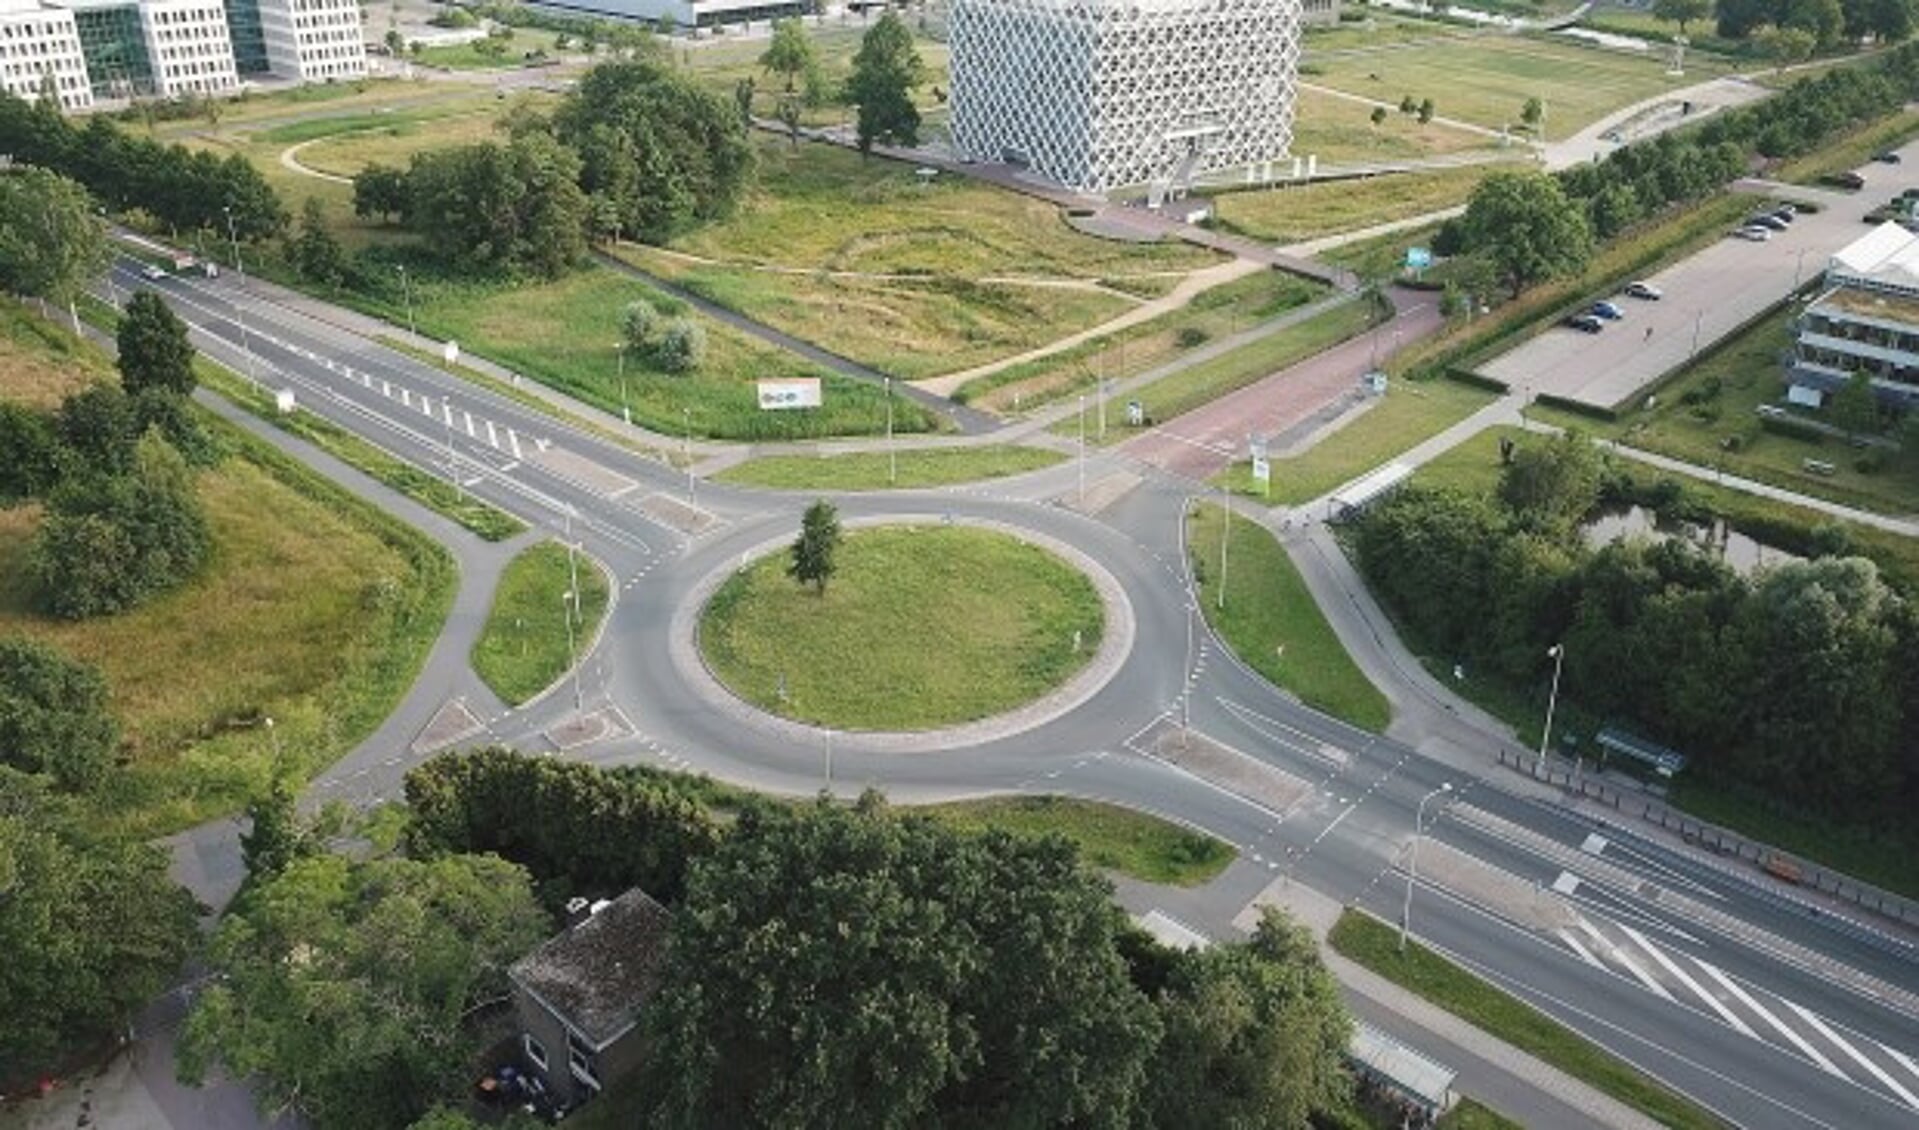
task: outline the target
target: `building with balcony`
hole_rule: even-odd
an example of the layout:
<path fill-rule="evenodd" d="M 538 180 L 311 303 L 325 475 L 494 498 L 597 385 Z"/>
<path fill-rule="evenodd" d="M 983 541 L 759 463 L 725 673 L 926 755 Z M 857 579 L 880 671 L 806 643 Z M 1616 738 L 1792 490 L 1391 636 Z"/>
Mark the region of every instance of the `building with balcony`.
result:
<path fill-rule="evenodd" d="M 1919 405 L 1919 235 L 1889 221 L 1834 255 L 1825 270 L 1824 291 L 1806 307 L 1796 322 L 1794 347 L 1786 376 L 1795 400 L 1816 403 L 1861 372 L 1867 373 L 1883 406 L 1903 412 Z"/>
<path fill-rule="evenodd" d="M 1200 173 L 1258 165 L 1287 157 L 1292 140 L 1302 0 L 953 0 L 949 17 L 951 140 L 963 158 L 1026 166 L 1061 185 L 1091 193 L 1147 185 L 1155 198 L 1184 189 Z"/>
<path fill-rule="evenodd" d="M 7 92 L 30 101 L 37 100 L 45 83 L 50 79 L 63 108 L 71 111 L 92 106 L 93 98 L 74 14 L 69 9 L 39 0 L 0 0 L 0 84 Z"/>

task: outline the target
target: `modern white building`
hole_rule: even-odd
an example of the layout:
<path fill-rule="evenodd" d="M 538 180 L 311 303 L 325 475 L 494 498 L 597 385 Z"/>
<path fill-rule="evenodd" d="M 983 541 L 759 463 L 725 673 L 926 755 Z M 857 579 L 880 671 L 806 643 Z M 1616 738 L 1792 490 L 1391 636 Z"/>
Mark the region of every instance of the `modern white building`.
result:
<path fill-rule="evenodd" d="M 69 110 L 91 107 L 93 99 L 73 12 L 40 0 L 0 0 L 0 86 L 10 93 L 30 101 L 37 99 L 46 76 L 51 75 L 63 107 Z"/>
<path fill-rule="evenodd" d="M 594 16 L 608 16 L 656 25 L 669 24 L 682 31 L 734 24 L 763 22 L 806 14 L 813 9 L 805 0 L 539 0 L 540 7 Z"/>
<path fill-rule="evenodd" d="M 366 54 L 358 0 L 259 0 L 258 10 L 269 71 L 276 76 L 302 82 L 363 78 L 367 71 Z"/>
<path fill-rule="evenodd" d="M 1824 278 L 1826 289 L 1806 307 L 1796 324 L 1794 350 L 1787 375 L 1796 400 L 1815 402 L 1862 371 L 1868 373 L 1881 403 L 1903 410 L 1919 406 L 1919 235 L 1889 221 L 1832 256 Z"/>
<path fill-rule="evenodd" d="M 1124 186 L 1185 187 L 1196 175 L 1286 158 L 1292 140 L 1302 0 L 952 0 L 949 22 L 953 146 L 966 158 L 1026 165 L 1062 186 L 1101 193 Z"/>
<path fill-rule="evenodd" d="M 219 0 L 146 0 L 138 6 L 152 78 L 153 92 L 164 97 L 186 93 L 217 94 L 236 90 L 239 80 L 224 8 Z M 76 0 L 73 5 L 77 10 L 88 5 L 89 0 Z"/>

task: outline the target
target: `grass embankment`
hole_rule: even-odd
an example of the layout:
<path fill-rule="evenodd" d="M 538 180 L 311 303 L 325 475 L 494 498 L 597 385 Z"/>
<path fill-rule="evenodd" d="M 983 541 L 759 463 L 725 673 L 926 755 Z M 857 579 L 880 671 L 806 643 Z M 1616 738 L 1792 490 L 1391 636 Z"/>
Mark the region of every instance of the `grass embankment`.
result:
<path fill-rule="evenodd" d="M 1063 797 L 997 797 L 935 805 L 920 809 L 942 822 L 965 831 L 997 830 L 1028 838 L 1060 833 L 1074 842 L 1089 865 L 1149 882 L 1182 887 L 1200 886 L 1219 875 L 1236 855 L 1232 847 L 1213 837 L 1183 828 L 1168 821 L 1114 805 Z"/>
<path fill-rule="evenodd" d="M 1228 336 L 1299 307 L 1327 293 L 1324 287 L 1279 271 L 1263 270 L 1204 289 L 1181 307 L 1125 329 L 1100 336 L 1045 357 L 1005 367 L 967 382 L 954 398 L 996 412 L 1028 410 L 1094 387 L 1101 376 L 1114 382 L 1145 373 L 1215 339 Z"/>
<path fill-rule="evenodd" d="M 1371 105 L 1307 86 L 1298 92 L 1292 154 L 1314 154 L 1322 165 L 1347 165 L 1374 162 L 1414 160 L 1497 146 L 1496 138 L 1436 121 L 1420 124 L 1416 116 L 1393 113 L 1377 127 L 1370 121 Z M 1301 74 L 1305 82 L 1315 82 L 1313 76 Z M 1290 166 L 1281 166 L 1275 172 L 1290 172 Z"/>
<path fill-rule="evenodd" d="M 1436 1124 L 1437 1130 L 1525 1130 L 1524 1126 L 1469 1098 L 1462 1097 Z"/>
<path fill-rule="evenodd" d="M 97 797 L 98 818 L 107 829 L 144 837 L 165 834 L 240 808 L 270 780 L 277 760 L 302 778 L 336 758 L 377 727 L 409 688 L 449 608 L 457 577 L 450 559 L 422 535 L 209 413 L 201 418 L 229 456 L 197 478 L 215 549 L 208 564 L 194 580 L 123 615 L 74 623 L 39 614 L 26 559 L 41 513 L 33 504 L 0 511 L 0 634 L 25 633 L 102 669 L 124 734 L 124 770 L 112 776 Z M 100 352 L 66 337 L 63 349 L 45 350 L 8 328 L 0 331 L 0 396 L 23 374 L 56 372 L 65 391 L 113 376 Z"/>
<path fill-rule="evenodd" d="M 530 547 L 515 557 L 502 573 L 482 634 L 472 648 L 471 661 L 476 673 L 507 705 L 518 706 L 546 689 L 578 663 L 594 637 L 607 608 L 609 592 L 604 574 L 592 558 L 581 555 L 577 563 L 578 604 L 572 603 L 574 569 L 565 546 L 551 541 Z M 570 635 L 566 621 L 574 619 Z"/>
<path fill-rule="evenodd" d="M 1331 181 L 1262 190 L 1221 193 L 1213 199 L 1220 227 L 1264 242 L 1291 243 L 1364 228 L 1463 205 L 1476 186 L 1490 173 L 1525 167 L 1515 164 L 1499 163 L 1385 175 L 1356 180 Z"/>
<path fill-rule="evenodd" d="M 1223 507 L 1202 503 L 1187 519 L 1187 545 L 1206 620 L 1241 660 L 1306 704 L 1371 732 L 1382 732 L 1392 719 L 1387 700 L 1355 665 L 1319 609 L 1289 557 L 1268 530 L 1235 514 L 1226 533 L 1224 607 L 1220 601 Z"/>
<path fill-rule="evenodd" d="M 893 478 L 892 461 L 886 452 L 859 452 L 819 456 L 799 455 L 763 457 L 740 463 L 712 477 L 717 482 L 784 490 L 849 491 L 925 488 L 1018 475 L 1054 465 L 1067 458 L 1063 453 L 1046 449 L 1005 445 L 905 450 L 897 452 L 897 478 Z"/>
<path fill-rule="evenodd" d="M 1270 460 L 1270 481 L 1266 488 L 1253 479 L 1249 462 L 1238 461 L 1212 481 L 1236 493 L 1266 499 L 1273 503 L 1294 505 L 1317 498 L 1402 454 L 1494 401 L 1491 392 L 1450 380 L 1435 379 L 1419 381 L 1391 381 L 1386 394 L 1372 403 L 1364 412 L 1299 455 Z"/>
<path fill-rule="evenodd" d="M 895 526 L 852 530 L 836 556 L 837 571 L 821 596 L 787 577 L 788 553 L 776 552 L 726 579 L 703 612 L 699 636 L 706 663 L 722 683 L 755 706 L 806 722 L 850 731 L 928 729 L 971 721 L 1022 705 L 1065 682 L 1096 652 L 1103 627 L 1102 603 L 1090 579 L 1051 554 L 1005 534 L 969 527 Z"/>
<path fill-rule="evenodd" d="M 1919 830 L 1910 821 L 1867 829 L 1836 824 L 1832 819 L 1796 813 L 1753 796 L 1716 787 L 1713 783 L 1683 776 L 1673 781 L 1667 800 L 1676 807 L 1701 820 L 1708 821 L 1910 899 L 1919 899 Z"/>
<path fill-rule="evenodd" d="M 1874 156 L 1883 151 L 1899 147 L 1919 133 L 1919 110 L 1905 108 L 1884 119 L 1864 126 L 1813 153 L 1784 163 L 1771 174 L 1773 179 L 1810 184 L 1823 175 L 1855 169 L 1869 164 Z M 1868 173 L 1866 177 L 1870 195 L 1874 178 Z"/>
<path fill-rule="evenodd" d="M 1141 401 L 1147 420 L 1159 425 L 1258 381 L 1359 334 L 1375 322 L 1377 308 L 1360 297 L 1338 301 L 1284 329 L 1200 363 L 1180 369 L 1131 392 L 1128 398 Z M 1076 417 L 1062 421 L 1050 429 L 1060 435 L 1078 435 L 1078 422 Z M 1105 442 L 1116 443 L 1135 433 L 1136 429 L 1109 426 Z M 1089 416 L 1089 442 L 1098 442 L 1091 433 Z M 1109 404 L 1109 416 L 1116 409 Z"/>
<path fill-rule="evenodd" d="M 1725 1124 L 1706 1110 L 1679 1096 L 1548 1016 L 1417 943 L 1409 943 L 1404 953 L 1399 952 L 1397 931 L 1369 915 L 1348 908 L 1329 933 L 1328 943 L 1339 953 L 1480 1028 L 1605 1093 L 1663 1124 L 1681 1130 L 1723 1130 Z"/>
<path fill-rule="evenodd" d="M 408 115 L 366 115 L 354 119 L 357 128 L 311 133 L 319 123 L 306 124 L 312 143 L 301 149 L 297 156 L 299 163 L 313 170 L 337 176 L 354 177 L 372 163 L 404 169 L 414 155 L 432 149 L 499 139 L 498 112 L 493 106 L 467 113 L 457 106 L 438 113 L 426 112 Z"/>

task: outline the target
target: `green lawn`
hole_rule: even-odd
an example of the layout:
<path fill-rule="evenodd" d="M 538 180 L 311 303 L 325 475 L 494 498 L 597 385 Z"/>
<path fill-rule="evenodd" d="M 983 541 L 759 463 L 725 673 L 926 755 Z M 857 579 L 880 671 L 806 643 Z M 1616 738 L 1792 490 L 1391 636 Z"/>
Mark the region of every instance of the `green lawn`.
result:
<path fill-rule="evenodd" d="M 783 490 L 842 491 L 924 488 L 1017 475 L 1053 465 L 1067 458 L 1063 453 L 1045 449 L 1004 445 L 900 450 L 897 454 L 897 479 L 893 478 L 893 463 L 885 452 L 860 452 L 831 455 L 798 455 L 761 457 L 738 464 L 713 477 L 716 482 Z"/>
<path fill-rule="evenodd" d="M 1437 1130 L 1525 1130 L 1522 1124 L 1501 1115 L 1497 1112 L 1469 1098 L 1461 1097 L 1456 1105 L 1437 1121 Z"/>
<path fill-rule="evenodd" d="M 1360 333 L 1373 323 L 1374 308 L 1366 301 L 1358 299 L 1340 302 L 1280 331 L 1209 360 L 1174 372 L 1135 391 L 1129 397 L 1140 401 L 1149 420 L 1160 424 L 1280 371 Z M 1134 433 L 1128 428 L 1109 427 L 1106 443 L 1119 442 Z M 1057 433 L 1077 435 L 1077 418 L 1061 421 L 1052 430 Z"/>
<path fill-rule="evenodd" d="M 1100 336 L 1043 358 L 1005 367 L 964 384 L 955 398 L 1002 414 L 1026 411 L 1095 386 L 1101 376 L 1115 381 L 1147 372 L 1208 341 L 1230 335 L 1305 304 L 1327 293 L 1323 287 L 1277 270 L 1264 270 L 1205 289 L 1179 308 L 1123 330 Z"/>
<path fill-rule="evenodd" d="M 475 672 L 510 706 L 518 706 L 543 691 L 570 670 L 592 640 L 608 605 L 608 587 L 604 574 L 592 559 L 581 556 L 572 562 L 564 545 L 548 540 L 517 555 L 502 573 L 482 634 L 472 647 L 471 660 Z M 576 567 L 578 580 L 578 606 L 569 601 Z M 573 618 L 571 635 L 566 621 Z"/>
<path fill-rule="evenodd" d="M 420 65 L 458 70 L 476 70 L 481 71 L 519 69 L 526 65 L 525 57 L 529 52 L 538 51 L 553 52 L 555 37 L 552 33 L 533 29 L 512 29 L 513 35 L 502 44 L 504 50 L 497 53 L 481 50 L 481 41 L 463 44 L 424 48 L 412 58 Z"/>
<path fill-rule="evenodd" d="M 337 176 L 355 176 L 368 165 L 377 163 L 396 168 L 405 168 L 415 154 L 451 146 L 499 139 L 497 111 L 490 107 L 478 112 L 454 113 L 432 118 L 412 117 L 402 121 L 378 120 L 357 130 L 332 132 L 311 143 L 296 156 L 307 167 Z"/>
<path fill-rule="evenodd" d="M 776 551 L 724 581 L 703 613 L 699 635 L 702 653 L 714 674 L 738 695 L 761 708 L 814 724 L 850 730 L 930 729 L 985 718 L 1031 701 L 1071 678 L 1098 649 L 1104 613 L 1092 581 L 1048 552 L 1001 533 L 960 526 L 895 526 L 852 530 L 837 552 L 837 570 L 822 596 L 787 577 L 788 553 Z"/>
<path fill-rule="evenodd" d="M 666 278 L 711 301 L 878 370 L 909 381 L 970 368 L 1035 348 L 1114 318 L 1136 305 L 1133 298 L 1089 285 L 1066 287 L 983 281 L 958 277 L 892 276 L 883 278 L 783 272 L 697 263 L 641 245 L 624 245 L 614 253 L 654 275 Z"/>
<path fill-rule="evenodd" d="M 1270 532 L 1248 519 L 1234 514 L 1222 548 L 1222 507 L 1203 503 L 1187 520 L 1187 545 L 1207 621 L 1241 659 L 1271 682 L 1298 696 L 1302 702 L 1368 731 L 1382 732 L 1391 720 L 1389 704 L 1353 662 L 1324 617 L 1287 554 Z M 1225 595 L 1221 607 L 1219 582 L 1224 548 Z"/>
<path fill-rule="evenodd" d="M 1290 243 L 1387 223 L 1464 204 L 1475 187 L 1491 172 L 1526 167 L 1505 163 L 1466 166 L 1435 171 L 1394 174 L 1352 181 L 1320 182 L 1294 187 L 1223 193 L 1213 198 L 1220 227 L 1266 242 Z"/>
<path fill-rule="evenodd" d="M 1668 800 L 1687 813 L 1904 896 L 1919 900 L 1919 830 L 1909 821 L 1875 827 L 1841 825 L 1835 820 L 1797 813 L 1782 805 L 1764 803 L 1685 776 L 1674 780 Z"/>
<path fill-rule="evenodd" d="M 1682 78 L 1667 75 L 1665 54 L 1651 51 L 1642 57 L 1585 46 L 1543 36 L 1484 35 L 1422 44 L 1418 48 L 1354 52 L 1315 59 L 1319 73 L 1304 80 L 1397 105 L 1403 97 L 1434 99 L 1438 115 L 1494 129 L 1518 123 L 1526 100 L 1536 97 L 1546 104 L 1545 136 L 1561 139 L 1613 111 L 1657 94 L 1700 82 L 1730 69 L 1725 61 L 1694 56 Z"/>
<path fill-rule="evenodd" d="M 768 44 L 764 37 L 727 36 L 690 45 L 673 44 L 672 54 L 696 81 L 731 104 L 737 83 L 743 79 L 754 82 L 754 113 L 762 118 L 775 119 L 783 93 L 782 78 L 765 72 L 757 62 Z M 813 45 L 828 98 L 819 104 L 802 108 L 803 125 L 838 125 L 848 120 L 849 108 L 836 100 L 852 70 L 852 60 L 870 23 L 855 19 L 824 22 L 808 18 L 804 28 Z M 933 119 L 941 112 L 932 88 L 950 90 L 946 45 L 919 32 L 910 18 L 907 24 L 923 66 L 923 82 L 914 95 L 923 118 Z"/>
<path fill-rule="evenodd" d="M 1432 157 L 1497 146 L 1497 139 L 1435 121 L 1421 125 L 1415 116 L 1393 113 L 1377 127 L 1370 120 L 1372 106 L 1322 90 L 1307 88 L 1300 91 L 1296 105 L 1297 118 L 1291 152 L 1303 156 L 1311 153 L 1325 166 Z M 1303 76 L 1303 82 L 1316 81 L 1310 76 Z"/>
<path fill-rule="evenodd" d="M 941 804 L 920 809 L 940 821 L 965 831 L 1000 830 L 1022 838 L 1061 834 L 1078 845 L 1081 857 L 1096 868 L 1115 871 L 1141 881 L 1183 887 L 1199 886 L 1213 879 L 1229 865 L 1237 853 L 1223 841 L 1156 817 L 1110 804 L 1056 796 L 1035 797 L 998 797 Z"/>
<path fill-rule="evenodd" d="M 1399 952 L 1397 930 L 1362 912 L 1350 909 L 1344 911 L 1328 938 L 1331 948 L 1485 1031 L 1594 1086 L 1669 1128 L 1720 1130 L 1726 1125 L 1711 1113 L 1666 1088 L 1553 1019 L 1416 942 Z"/>
<path fill-rule="evenodd" d="M 1160 270 L 1189 270 L 1219 262 L 1218 254 L 1182 243 L 1135 244 L 1094 238 L 1071 229 L 1058 206 L 955 175 L 922 185 L 911 165 L 812 142 L 794 146 L 764 134 L 755 139 L 760 162 L 755 184 L 731 219 L 703 227 L 673 241 L 673 249 L 728 263 L 770 264 L 801 268 L 978 280 L 1006 275 L 1087 278 Z"/>
<path fill-rule="evenodd" d="M 1270 482 L 1265 489 L 1252 478 L 1250 463 L 1237 462 L 1212 480 L 1236 493 L 1269 499 L 1272 503 L 1293 505 L 1317 498 L 1385 463 L 1495 400 L 1491 392 L 1446 379 L 1419 381 L 1401 380 L 1390 382 L 1387 393 L 1361 415 L 1297 456 L 1270 460 Z"/>

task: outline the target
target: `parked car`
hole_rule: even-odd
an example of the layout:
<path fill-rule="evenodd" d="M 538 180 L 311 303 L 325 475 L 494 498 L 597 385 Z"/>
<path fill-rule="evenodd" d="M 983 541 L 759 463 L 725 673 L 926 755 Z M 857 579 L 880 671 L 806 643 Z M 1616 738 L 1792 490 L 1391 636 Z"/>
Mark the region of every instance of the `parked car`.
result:
<path fill-rule="evenodd" d="M 144 278 L 155 281 L 164 279 L 168 277 L 168 272 L 156 265 L 149 264 L 143 267 L 141 273 Z"/>
<path fill-rule="evenodd" d="M 1624 311 L 1617 305 L 1609 301 L 1599 301 L 1592 306 L 1590 313 L 1595 316 L 1604 320 L 1613 321 L 1622 320 L 1625 316 Z"/>
<path fill-rule="evenodd" d="M 1865 178 L 1857 172 L 1846 171 L 1821 178 L 1823 182 L 1839 188 L 1851 190 L 1859 190 L 1865 188 Z"/>
<path fill-rule="evenodd" d="M 1566 327 L 1590 334 L 1597 334 L 1603 331 L 1604 323 L 1600 318 L 1590 314 L 1579 314 L 1568 317 L 1563 323 Z"/>
<path fill-rule="evenodd" d="M 1770 214 L 1772 219 L 1776 220 L 1789 226 L 1796 220 L 1796 213 L 1782 209 Z"/>
<path fill-rule="evenodd" d="M 1754 225 L 1750 225 L 1736 229 L 1731 233 L 1734 237 L 1755 242 L 1764 242 L 1770 240 L 1773 233 L 1770 229 Z"/>
<path fill-rule="evenodd" d="M 1902 161 L 1902 156 L 1898 152 L 1892 151 L 1885 151 L 1875 155 L 1875 160 L 1881 163 L 1890 164 L 1900 164 Z"/>
<path fill-rule="evenodd" d="M 1787 231 L 1788 222 L 1768 213 L 1762 213 L 1749 218 L 1747 226 L 1763 228 L 1774 231 Z"/>
<path fill-rule="evenodd" d="M 1638 299 L 1655 301 L 1663 298 L 1663 291 L 1658 287 L 1643 281 L 1635 281 L 1630 283 L 1624 288 L 1624 292 L 1627 296 Z"/>

